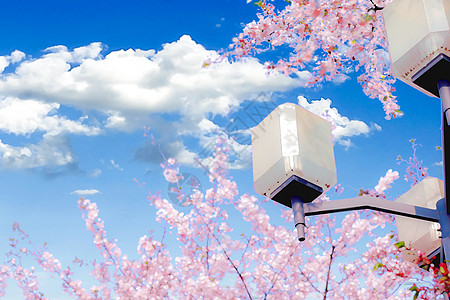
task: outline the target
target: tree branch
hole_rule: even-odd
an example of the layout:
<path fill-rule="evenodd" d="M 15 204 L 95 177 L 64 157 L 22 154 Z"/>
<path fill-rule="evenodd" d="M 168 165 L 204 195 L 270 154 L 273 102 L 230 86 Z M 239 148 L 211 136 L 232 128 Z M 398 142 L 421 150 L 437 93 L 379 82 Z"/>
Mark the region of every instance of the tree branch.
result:
<path fill-rule="evenodd" d="M 311 282 L 310 278 L 304 273 L 300 267 L 299 265 L 299 270 L 302 276 L 304 276 L 306 280 L 311 286 L 314 290 L 321 294 L 322 294 L 318 288 L 312 283 L 314 282 Z"/>
<path fill-rule="evenodd" d="M 326 284 L 325 286 L 324 297 L 323 299 L 325 300 L 328 292 L 329 291 L 328 288 L 330 276 L 331 271 L 331 267 L 333 259 L 333 258 L 335 247 L 336 246 L 332 245 L 330 257 L 330 260 L 328 268 Z"/>
<path fill-rule="evenodd" d="M 206 256 L 207 270 L 211 269 L 210 268 L 209 263 L 209 235 L 207 236 L 206 247 Z"/>
<path fill-rule="evenodd" d="M 277 280 L 278 275 L 283 271 L 286 266 L 290 261 L 290 260 L 295 253 L 297 253 L 297 250 L 300 244 L 297 244 L 296 246 L 290 254 L 288 259 L 286 261 L 282 268 L 277 272 L 274 274 L 271 287 L 264 293 L 264 300 L 268 298 L 267 297 L 271 291 L 274 287 Z"/>
<path fill-rule="evenodd" d="M 208 222 L 205 221 L 205 220 L 198 210 L 198 208 L 194 206 L 195 209 L 197 213 L 200 217 L 208 230 L 220 246 L 222 251 L 225 255 L 227 259 L 230 263 L 237 273 L 243 284 L 248 295 L 249 299 L 253 299 L 248 288 L 244 278 L 243 277 L 241 273 L 235 265 L 229 256 L 226 252 L 222 244 L 215 234 L 214 233 L 209 226 Z"/>
<path fill-rule="evenodd" d="M 251 241 L 253 237 L 253 233 L 247 241 L 246 247 L 245 248 L 242 254 L 240 261 L 241 264 L 249 247 Z"/>

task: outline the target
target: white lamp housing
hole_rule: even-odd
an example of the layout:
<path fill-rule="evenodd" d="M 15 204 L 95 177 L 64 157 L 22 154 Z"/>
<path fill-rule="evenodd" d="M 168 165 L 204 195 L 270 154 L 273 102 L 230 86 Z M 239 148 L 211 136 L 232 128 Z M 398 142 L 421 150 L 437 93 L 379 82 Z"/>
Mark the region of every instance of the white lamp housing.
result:
<path fill-rule="evenodd" d="M 437 81 L 445 79 L 449 81 L 450 75 L 448 71 L 450 66 L 450 1 L 446 0 L 395 0 L 382 10 L 384 19 L 385 29 L 389 47 L 393 75 L 408 84 L 430 96 L 439 97 Z"/>
<path fill-rule="evenodd" d="M 395 217 L 397 225 L 399 240 L 404 241 L 406 246 L 418 250 L 427 255 L 431 254 L 441 246 L 441 242 L 437 229 L 440 228 L 438 223 L 429 222 L 400 216 Z M 445 197 L 444 188 L 444 184 L 442 180 L 432 177 L 427 177 L 417 184 L 415 185 L 408 191 L 397 199 L 396 202 L 404 203 L 427 208 L 436 209 L 436 202 Z M 414 252 L 408 251 L 403 251 L 403 258 L 407 261 L 414 262 L 418 257 Z"/>
<path fill-rule="evenodd" d="M 291 196 L 299 196 L 305 202 L 310 202 L 336 184 L 337 180 L 331 130 L 331 124 L 322 118 L 293 103 L 286 103 L 279 106 L 258 125 L 252 131 L 253 171 L 255 191 L 287 206 L 291 207 Z"/>

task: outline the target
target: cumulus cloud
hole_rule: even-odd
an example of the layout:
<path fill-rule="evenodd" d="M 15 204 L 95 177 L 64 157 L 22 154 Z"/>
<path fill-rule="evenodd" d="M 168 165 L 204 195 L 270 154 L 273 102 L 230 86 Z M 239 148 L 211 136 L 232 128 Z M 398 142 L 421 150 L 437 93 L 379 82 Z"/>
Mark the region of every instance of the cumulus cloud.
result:
<path fill-rule="evenodd" d="M 93 135 L 112 130 L 131 132 L 147 124 L 157 131 L 161 144 L 169 143 L 180 162 L 193 163 L 194 152 L 184 144 L 183 137 L 194 137 L 202 143 L 209 141 L 211 128 L 218 126 L 211 121 L 214 116 L 226 116 L 229 112 L 237 109 L 245 100 L 252 99 L 262 92 L 284 91 L 304 84 L 310 75 L 306 71 L 291 77 L 275 73 L 267 76 L 265 67 L 257 59 L 250 58 L 237 62 L 224 61 L 204 67 L 205 60 L 218 58 L 218 52 L 208 50 L 187 36 L 183 36 L 176 42 L 165 44 L 161 51 L 133 49 L 114 51 L 104 54 L 104 45 L 96 43 L 70 50 L 64 46 L 48 47 L 42 56 L 37 58 L 26 57 L 21 51 L 14 52 L 9 56 L 0 56 L 0 131 L 18 135 L 29 135 L 35 132 L 41 132 L 43 136 L 41 143 L 24 147 L 3 144 L 3 164 L 26 167 L 40 165 L 51 160 L 34 158 L 49 141 L 48 136 L 58 136 L 74 134 Z M 87 116 L 74 121 L 58 113 L 62 105 L 88 113 L 94 111 L 105 117 L 95 127 L 86 122 Z M 63 154 L 57 163 L 71 163 L 64 148 L 56 153 Z M 16 63 L 17 67 L 9 72 L 3 72 L 10 63 Z"/>
<path fill-rule="evenodd" d="M 84 124 L 87 117 L 83 117 L 76 120 L 71 120 L 64 116 L 57 115 L 60 104 L 56 103 L 45 103 L 35 100 L 23 100 L 13 97 L 7 97 L 0 100 L 0 131 L 8 134 L 28 136 L 38 131 L 42 136 L 41 141 L 35 144 L 29 143 L 25 145 L 17 146 L 7 144 L 0 140 L 0 166 L 5 168 L 20 169 L 25 169 L 67 166 L 76 163 L 68 143 L 67 134 L 96 135 L 100 133 L 101 129 L 97 127 Z M 57 174 L 48 169 L 45 169 L 44 174 Z"/>
<path fill-rule="evenodd" d="M 5 138 L 0 143 L 0 163 L 3 167 L 16 168 L 29 168 L 70 165 L 76 162 L 69 146 L 70 135 L 97 135 L 114 130 L 132 132 L 146 124 L 157 139 L 136 151 L 135 158 L 159 163 L 164 156 L 177 158 L 180 163 L 193 164 L 198 152 L 211 152 L 215 138 L 219 136 L 227 140 L 235 157 L 230 167 L 239 168 L 249 167 L 251 160 L 251 146 L 236 137 L 250 138 L 249 128 L 258 124 L 250 124 L 245 128 L 230 128 L 216 121 L 216 117 L 225 117 L 240 110 L 247 101 L 262 104 L 268 104 L 274 92 L 288 90 L 305 84 L 311 76 L 308 72 L 298 72 L 292 77 L 274 72 L 267 77 L 265 66 L 256 59 L 250 58 L 237 62 L 222 61 L 204 68 L 204 61 L 218 58 L 218 52 L 206 49 L 188 36 L 183 36 L 177 41 L 163 45 L 161 51 L 135 49 L 121 50 L 105 53 L 105 46 L 99 42 L 71 50 L 62 45 L 47 48 L 42 56 L 36 58 L 28 57 L 20 51 L 15 51 L 7 56 L 0 56 L 0 132 L 26 137 L 40 135 L 40 142 L 16 145 L 8 144 Z M 341 116 L 328 98 L 310 102 L 300 95 L 298 99 L 299 104 L 310 110 L 331 120 L 335 127 L 333 132 L 336 142 L 347 147 L 351 146 L 351 137 L 382 129 L 379 125 L 366 123 Z M 61 111 L 64 106 L 83 112 L 83 117 L 76 119 L 63 115 Z M 98 121 L 92 122 L 88 115 L 94 111 Z M 94 170 L 90 176 L 100 176 L 101 170 Z M 117 169 L 123 169 L 111 159 L 110 164 Z M 193 140 L 198 144 L 195 150 L 191 145 Z M 16 68 L 7 68 L 14 63 Z M 187 140 L 192 142 L 187 146 Z"/>
<path fill-rule="evenodd" d="M 17 50 L 15 50 L 8 56 L 0 56 L 0 73 L 2 73 L 5 69 L 7 67 L 12 63 L 16 63 L 22 60 L 25 56 L 26 55 L 22 52 Z"/>
<path fill-rule="evenodd" d="M 41 131 L 48 135 L 59 135 L 65 133 L 91 135 L 99 134 L 101 130 L 95 127 L 91 127 L 83 124 L 85 117 L 75 121 L 70 120 L 63 116 L 59 116 L 55 114 L 60 106 L 58 103 L 45 103 L 34 100 L 21 100 L 17 98 L 8 97 L 0 101 L 0 131 L 11 133 L 18 135 L 23 135 L 32 133 L 36 131 Z"/>
<path fill-rule="evenodd" d="M 24 146 L 12 146 L 4 143 L 0 139 L 0 165 L 6 168 L 17 169 L 25 169 L 51 166 L 55 167 L 73 164 L 75 161 L 68 143 L 67 139 L 61 136 L 45 136 L 39 144 L 31 144 Z"/>
<path fill-rule="evenodd" d="M 160 52 L 152 50 L 145 51 L 132 49 L 115 51 L 101 57 L 102 44 L 96 43 L 70 51 L 66 47 L 60 46 L 47 49 L 48 53 L 40 58 L 23 61 L 14 73 L 4 74 L 0 81 L 0 93 L 21 98 L 31 98 L 52 103 L 54 102 L 98 110 L 108 113 L 114 112 L 125 114 L 176 112 L 183 114 L 203 116 L 208 113 L 225 115 L 233 107 L 242 102 L 245 97 L 263 90 L 284 90 L 300 84 L 300 80 L 278 74 L 267 76 L 263 65 L 255 59 L 250 58 L 244 61 L 232 63 L 226 61 L 204 68 L 203 63 L 207 58 L 215 59 L 219 55 L 214 51 L 209 51 L 195 42 L 188 36 L 183 36 L 177 42 L 165 44 Z"/>
<path fill-rule="evenodd" d="M 350 138 L 356 136 L 363 134 L 367 135 L 374 130 L 379 131 L 383 130 L 380 125 L 374 123 L 370 128 L 364 121 L 355 120 L 350 120 L 348 117 L 341 115 L 335 107 L 331 107 L 332 103 L 331 99 L 326 99 L 314 100 L 310 102 L 303 96 L 298 96 L 298 104 L 308 110 L 328 120 L 332 123 L 333 130 L 332 132 L 335 142 L 347 148 L 352 145 Z"/>
<path fill-rule="evenodd" d="M 76 190 L 70 193 L 72 194 L 81 195 L 79 196 L 86 195 L 92 195 L 100 193 L 100 191 L 96 189 L 86 189 L 82 190 Z"/>

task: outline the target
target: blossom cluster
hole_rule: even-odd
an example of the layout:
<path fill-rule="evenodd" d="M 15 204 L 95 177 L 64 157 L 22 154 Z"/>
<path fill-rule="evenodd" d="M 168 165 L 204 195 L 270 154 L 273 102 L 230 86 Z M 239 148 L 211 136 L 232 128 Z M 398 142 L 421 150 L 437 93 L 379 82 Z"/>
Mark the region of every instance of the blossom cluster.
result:
<path fill-rule="evenodd" d="M 242 33 L 233 39 L 232 49 L 225 54 L 238 59 L 250 55 L 254 55 L 265 51 L 287 46 L 292 49 L 286 59 L 280 59 L 277 63 L 268 62 L 266 65 L 269 71 L 274 70 L 290 74 L 295 74 L 300 71 L 307 70 L 311 75 L 307 85 L 337 78 L 345 78 L 347 73 L 353 70 L 358 71 L 362 68 L 362 73 L 358 78 L 366 95 L 372 98 L 377 98 L 383 105 L 387 119 L 403 115 L 393 95 L 395 78 L 392 76 L 384 31 L 383 18 L 379 9 L 387 5 L 392 0 L 291 0 L 283 9 L 279 10 L 269 1 L 262 0 L 255 3 L 262 9 L 257 20 L 246 25 Z"/>
<path fill-rule="evenodd" d="M 398 165 L 403 163 L 407 165 L 406 169 L 406 173 L 404 176 L 405 181 L 410 181 L 412 186 L 413 186 L 428 176 L 428 168 L 423 166 L 423 161 L 418 159 L 417 154 L 417 147 L 422 145 L 416 143 L 416 139 L 411 139 L 410 141 L 413 152 L 412 156 L 407 159 L 402 158 L 399 154 L 397 161 Z"/>

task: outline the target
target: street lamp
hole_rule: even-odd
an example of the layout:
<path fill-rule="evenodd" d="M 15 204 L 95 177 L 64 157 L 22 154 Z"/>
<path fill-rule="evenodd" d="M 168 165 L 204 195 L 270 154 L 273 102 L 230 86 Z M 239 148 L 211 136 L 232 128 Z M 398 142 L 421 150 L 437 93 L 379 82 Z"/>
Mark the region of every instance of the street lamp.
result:
<path fill-rule="evenodd" d="M 255 191 L 293 209 L 294 213 L 294 218 L 299 240 L 304 240 L 304 229 L 305 223 L 302 211 L 302 204 L 311 202 L 325 192 L 337 182 L 331 131 L 331 126 L 329 122 L 299 106 L 292 103 L 286 103 L 279 106 L 271 113 L 257 126 L 252 130 L 253 166 L 254 183 Z"/>
<path fill-rule="evenodd" d="M 450 81 L 450 2 L 446 0 L 395 0 L 382 10 L 384 19 L 386 36 L 388 41 L 391 64 L 393 75 L 397 78 L 432 97 L 439 97 L 438 81 Z"/>
<path fill-rule="evenodd" d="M 305 216 L 309 216 L 361 209 L 370 209 L 435 223 L 440 223 L 444 231 L 450 228 L 450 220 L 447 214 L 440 215 L 436 207 L 436 201 L 442 198 L 439 181 L 432 177 L 420 183 L 396 202 L 367 195 L 350 199 L 336 200 L 317 203 L 313 201 L 337 182 L 331 131 L 331 126 L 329 122 L 299 106 L 292 103 L 286 103 L 279 106 L 252 130 L 252 149 L 254 186 L 256 192 L 293 209 L 295 226 L 297 230 L 298 240 L 305 241 Z M 428 254 L 435 250 L 417 240 L 427 240 L 427 232 L 429 224 L 418 224 L 413 225 L 419 230 L 415 236 L 408 235 L 402 236 L 407 244 L 412 244 L 419 251 Z M 411 226 L 411 220 L 399 219 L 402 235 L 404 227 Z M 431 233 L 435 236 L 437 232 L 435 228 Z"/>
<path fill-rule="evenodd" d="M 450 215 L 450 179 L 446 171 L 449 167 L 450 155 L 450 31 L 450 1 L 446 0 L 395 0 L 383 9 L 383 15 L 390 56 L 393 75 L 399 79 L 430 96 L 441 98 L 442 110 L 442 142 L 444 186 L 444 201 L 439 201 L 437 207 L 441 216 L 442 244 L 441 250 L 446 258 L 450 258 L 450 232 L 447 221 Z"/>
<path fill-rule="evenodd" d="M 442 138 L 444 170 L 445 193 L 447 201 L 446 210 L 450 214 L 450 179 L 446 175 L 447 166 L 445 162 L 450 160 L 450 112 L 450 1 L 446 0 L 395 0 L 382 10 L 384 19 L 385 29 L 389 50 L 393 75 L 397 78 L 430 96 L 441 98 L 442 106 Z"/>
<path fill-rule="evenodd" d="M 441 249 L 446 257 L 450 259 L 450 179 L 446 175 L 447 166 L 446 161 L 450 161 L 450 0 L 395 0 L 383 9 L 383 14 L 391 59 L 393 75 L 403 81 L 430 96 L 442 98 L 442 124 L 444 175 L 444 184 L 432 177 L 421 182 L 396 201 L 392 201 L 367 195 L 354 198 L 317 203 L 311 202 L 336 183 L 336 172 L 331 137 L 331 128 L 327 121 L 291 103 L 281 105 L 257 126 L 252 131 L 253 168 L 255 191 L 293 209 L 295 224 L 299 240 L 304 241 L 305 216 L 308 216 L 361 209 L 370 209 L 395 214 L 399 225 L 399 235 L 419 251 L 429 254 L 439 246 L 437 232 L 439 226 L 442 233 Z M 410 218 L 430 222 L 434 224 L 416 223 Z M 443 184 L 445 193 L 441 192 Z"/>

